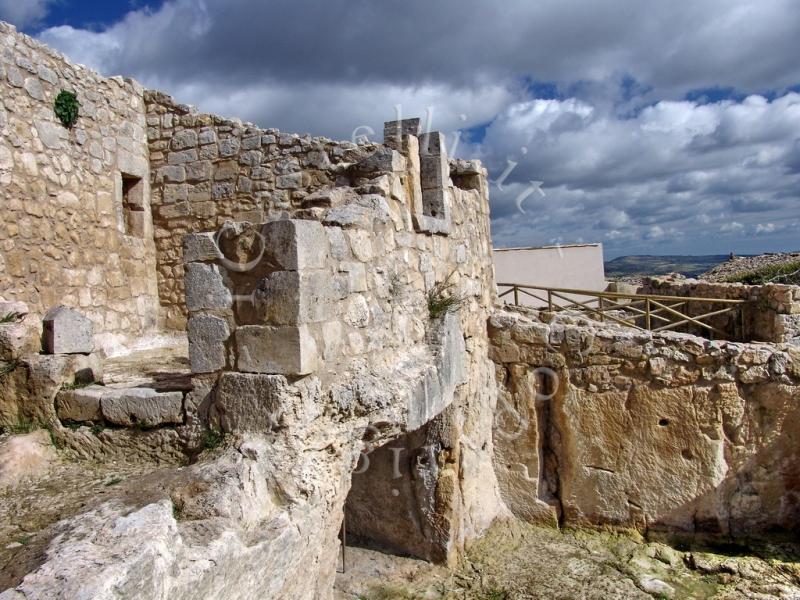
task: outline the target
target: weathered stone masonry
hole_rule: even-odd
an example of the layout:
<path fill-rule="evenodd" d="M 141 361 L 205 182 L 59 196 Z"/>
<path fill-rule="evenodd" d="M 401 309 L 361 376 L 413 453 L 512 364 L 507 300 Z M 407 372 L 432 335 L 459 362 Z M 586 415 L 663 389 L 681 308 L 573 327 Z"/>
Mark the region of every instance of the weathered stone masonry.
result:
<path fill-rule="evenodd" d="M 149 164 L 145 125 L 143 88 L 134 82 L 120 78 L 103 78 L 86 68 L 70 64 L 62 56 L 5 23 L 0 23 L 0 197 L 4 218 L 0 224 L 0 287 L 7 300 L 22 300 L 32 309 L 31 322 L 40 319 L 49 308 L 62 304 L 78 308 L 93 320 L 101 346 L 110 347 L 118 340 L 139 336 L 156 328 L 157 294 L 155 274 L 155 251 L 149 213 Z M 75 91 L 81 105 L 81 117 L 72 129 L 65 129 L 53 114 L 53 101 L 61 89 Z"/>

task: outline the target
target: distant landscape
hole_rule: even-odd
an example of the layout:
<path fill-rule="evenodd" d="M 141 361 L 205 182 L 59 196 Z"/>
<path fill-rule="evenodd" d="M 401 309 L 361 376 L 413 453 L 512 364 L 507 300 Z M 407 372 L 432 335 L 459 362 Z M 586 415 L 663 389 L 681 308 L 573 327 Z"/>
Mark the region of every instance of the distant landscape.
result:
<path fill-rule="evenodd" d="M 660 275 L 674 272 L 682 274 L 688 277 L 695 277 L 728 260 L 730 255 L 665 255 L 661 256 L 643 255 L 632 255 L 621 257 L 605 262 L 605 271 L 608 278 L 637 276 L 638 275 Z"/>

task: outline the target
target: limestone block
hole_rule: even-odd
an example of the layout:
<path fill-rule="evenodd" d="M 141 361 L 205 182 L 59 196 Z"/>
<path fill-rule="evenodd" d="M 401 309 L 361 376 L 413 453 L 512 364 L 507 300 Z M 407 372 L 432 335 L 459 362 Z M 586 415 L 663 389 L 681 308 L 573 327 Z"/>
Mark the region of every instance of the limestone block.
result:
<path fill-rule="evenodd" d="M 226 309 L 232 307 L 232 296 L 230 291 L 224 283 L 222 274 L 218 266 L 199 263 L 190 263 L 185 266 L 185 282 L 186 304 L 188 310 L 193 311 L 207 309 Z"/>
<path fill-rule="evenodd" d="M 0 359 L 5 360 L 16 360 L 25 354 L 37 351 L 34 331 L 27 324 L 19 322 L 11 322 L 7 323 L 0 323 Z"/>
<path fill-rule="evenodd" d="M 390 221 L 391 215 L 386 199 L 376 193 L 360 196 L 356 202 L 330 209 L 324 215 L 323 222 L 327 225 L 336 225 L 343 228 L 354 228 L 371 229 L 375 221 L 386 223 Z"/>
<path fill-rule="evenodd" d="M 102 421 L 102 414 L 100 404 L 102 396 L 103 388 L 90 387 L 76 390 L 63 390 L 58 393 L 56 397 L 56 410 L 59 419 L 63 421 L 79 422 L 92 421 Z"/>
<path fill-rule="evenodd" d="M 92 321 L 76 310 L 65 306 L 59 306 L 48 311 L 43 320 L 44 328 L 43 340 L 44 352 L 50 354 L 69 354 L 78 353 L 89 354 L 94 350 L 93 327 Z"/>
<path fill-rule="evenodd" d="M 308 176 L 301 172 L 296 173 L 291 173 L 283 175 L 279 175 L 276 180 L 276 187 L 279 189 L 298 189 L 304 186 Z"/>
<path fill-rule="evenodd" d="M 285 377 L 278 375 L 252 374 L 227 372 L 222 375 L 215 391 L 209 413 L 210 423 L 224 432 L 265 432 L 273 430 L 282 425 L 287 408 L 291 405 L 294 396 Z"/>
<path fill-rule="evenodd" d="M 422 190 L 446 187 L 449 183 L 449 167 L 446 156 L 441 154 L 435 155 L 424 155 L 420 157 L 420 179 Z"/>
<path fill-rule="evenodd" d="M 202 233 L 187 234 L 183 240 L 183 263 L 213 261 L 224 257 L 217 244 L 213 233 L 208 232 Z"/>
<path fill-rule="evenodd" d="M 263 231 L 267 241 L 267 248 L 273 258 L 282 269 L 289 270 L 318 269 L 323 267 L 329 254 L 327 238 L 322 225 L 318 222 L 306 220 L 280 220 L 265 224 Z"/>
<path fill-rule="evenodd" d="M 223 319 L 209 315 L 193 315 L 188 321 L 189 356 L 191 367 L 193 373 L 210 373 L 224 368 L 226 361 L 225 342 L 231 334 L 227 322 Z"/>
<path fill-rule="evenodd" d="M 311 373 L 317 368 L 318 360 L 317 348 L 313 338 L 306 326 L 259 326 L 250 325 L 239 327 L 235 332 L 237 359 L 237 367 L 240 371 L 254 373 L 268 373 L 290 375 L 303 375 Z"/>
<path fill-rule="evenodd" d="M 326 360 L 331 360 L 340 354 L 343 341 L 343 326 L 341 322 L 337 321 L 332 321 L 322 325 L 323 357 Z"/>
<path fill-rule="evenodd" d="M 440 132 L 430 132 L 422 135 L 419 138 L 419 149 L 420 157 L 431 156 L 438 156 L 442 155 L 446 157 L 446 140 L 445 135 Z"/>
<path fill-rule="evenodd" d="M 302 207 L 338 207 L 353 201 L 356 199 L 356 193 L 352 188 L 346 187 L 336 187 L 319 190 L 305 197 L 301 202 Z"/>
<path fill-rule="evenodd" d="M 345 322 L 356 327 L 366 327 L 369 323 L 371 314 L 369 309 L 369 305 L 363 295 L 359 294 L 355 294 L 348 299 L 347 302 L 344 317 Z"/>
<path fill-rule="evenodd" d="M 294 325 L 324 321 L 329 319 L 334 311 L 334 296 L 331 275 L 328 271 L 321 270 L 311 271 L 275 271 L 262 280 L 254 294 L 255 305 L 259 320 L 264 323 L 286 325 Z"/>
<path fill-rule="evenodd" d="M 359 262 L 348 262 L 346 261 L 339 264 L 339 271 L 347 274 L 348 292 L 350 293 L 367 291 L 367 284 L 366 269 L 364 264 Z"/>
<path fill-rule="evenodd" d="M 149 388 L 131 388 L 129 389 L 116 389 L 104 394 L 101 399 L 101 409 L 104 419 L 114 424 L 126 426 L 139 425 L 151 427 L 168 424 L 179 424 L 183 422 L 182 406 L 183 396 L 180 391 L 166 392 L 158 392 Z"/>
<path fill-rule="evenodd" d="M 385 145 L 398 149 L 402 142 L 402 138 L 406 135 L 419 136 L 421 131 L 420 118 L 412 118 L 403 120 L 389 121 L 384 123 L 383 141 Z"/>
<path fill-rule="evenodd" d="M 198 137 L 196 132 L 190 128 L 176 132 L 172 137 L 171 144 L 172 150 L 182 150 L 196 146 L 198 143 Z"/>
<path fill-rule="evenodd" d="M 406 160 L 404 156 L 397 151 L 388 147 L 382 146 L 376 149 L 372 154 L 355 165 L 354 168 L 358 173 L 365 174 L 370 174 L 384 172 L 401 172 L 405 170 L 406 166 Z"/>

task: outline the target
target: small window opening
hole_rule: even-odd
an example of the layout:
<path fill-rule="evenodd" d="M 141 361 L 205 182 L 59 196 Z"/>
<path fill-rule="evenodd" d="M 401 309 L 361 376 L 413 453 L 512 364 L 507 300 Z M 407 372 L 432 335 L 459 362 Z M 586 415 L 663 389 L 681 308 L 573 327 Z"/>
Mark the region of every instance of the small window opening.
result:
<path fill-rule="evenodd" d="M 125 234 L 128 235 L 143 238 L 145 233 L 145 217 L 144 186 L 141 178 L 122 173 L 122 201 L 125 229 Z"/>

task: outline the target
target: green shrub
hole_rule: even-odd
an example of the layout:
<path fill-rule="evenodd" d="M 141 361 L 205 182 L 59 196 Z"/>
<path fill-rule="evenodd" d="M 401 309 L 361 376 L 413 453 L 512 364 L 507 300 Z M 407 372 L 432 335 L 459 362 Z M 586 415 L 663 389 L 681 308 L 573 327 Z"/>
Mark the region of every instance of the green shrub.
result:
<path fill-rule="evenodd" d="M 427 305 L 430 317 L 434 319 L 441 317 L 449 313 L 458 311 L 467 299 L 461 294 L 454 291 L 455 286 L 449 281 L 455 271 L 453 271 L 441 282 L 435 284 L 427 294 Z"/>
<path fill-rule="evenodd" d="M 0 317 L 0 323 L 6 323 L 19 322 L 26 316 L 22 313 L 14 312 L 10 312 Z"/>
<path fill-rule="evenodd" d="M 10 361 L 0 361 L 0 376 L 6 375 L 12 373 L 17 367 L 19 363 L 15 359 Z"/>
<path fill-rule="evenodd" d="M 770 265 L 766 266 L 760 269 L 728 277 L 724 280 L 729 283 L 741 283 L 753 285 L 762 285 L 768 283 L 800 284 L 800 262 L 791 262 L 789 263 Z"/>
<path fill-rule="evenodd" d="M 66 90 L 62 90 L 55 99 L 54 106 L 54 110 L 55 114 L 66 128 L 72 128 L 76 122 L 78 117 L 80 104 L 75 94 Z"/>
<path fill-rule="evenodd" d="M 204 430 L 201 441 L 201 446 L 203 450 L 211 450 L 216 448 L 221 445 L 224 440 L 224 433 L 209 429 L 205 431 Z"/>

